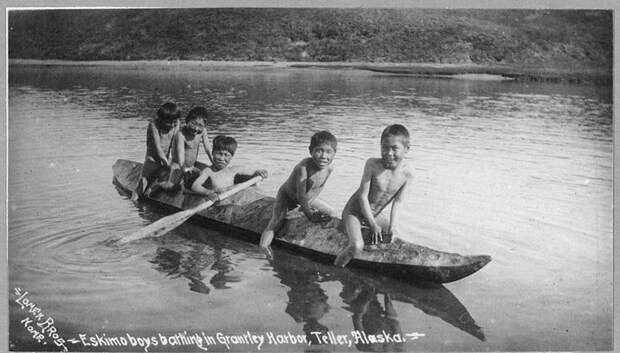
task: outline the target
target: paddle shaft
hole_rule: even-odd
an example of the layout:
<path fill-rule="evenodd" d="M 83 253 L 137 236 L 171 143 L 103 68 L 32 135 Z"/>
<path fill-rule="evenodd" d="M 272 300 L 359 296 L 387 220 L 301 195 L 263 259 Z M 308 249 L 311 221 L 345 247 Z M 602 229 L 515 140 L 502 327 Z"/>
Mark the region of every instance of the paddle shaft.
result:
<path fill-rule="evenodd" d="M 167 233 L 181 224 L 194 215 L 212 206 L 216 202 L 210 200 L 202 203 L 190 209 L 186 210 L 164 217 L 142 229 L 126 237 L 120 238 L 119 243 L 125 243 L 148 237 L 157 237 Z M 218 200 L 216 201 L 222 200 L 257 183 L 262 180 L 262 177 L 256 176 L 251 179 L 239 184 L 234 185 L 232 188 L 218 194 Z"/>

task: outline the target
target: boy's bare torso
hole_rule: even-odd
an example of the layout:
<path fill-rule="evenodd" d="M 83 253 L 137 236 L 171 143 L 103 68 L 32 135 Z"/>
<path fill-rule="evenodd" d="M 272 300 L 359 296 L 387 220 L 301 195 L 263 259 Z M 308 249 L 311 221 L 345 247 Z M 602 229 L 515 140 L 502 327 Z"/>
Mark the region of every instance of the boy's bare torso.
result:
<path fill-rule="evenodd" d="M 320 193 L 333 169 L 331 165 L 323 169 L 320 169 L 315 166 L 312 158 L 304 158 L 295 168 L 287 180 L 282 186 L 283 191 L 285 192 L 289 199 L 296 203 L 300 203 L 297 199 L 297 188 L 296 181 L 297 181 L 302 168 L 305 168 L 307 172 L 306 187 L 306 195 L 309 200 L 314 200 Z"/>
<path fill-rule="evenodd" d="M 216 192 L 220 192 L 234 185 L 234 178 L 238 173 L 238 169 L 234 166 L 227 167 L 223 169 L 216 171 L 209 166 L 203 172 L 207 177 L 203 185 L 207 189 L 212 190 Z"/>
<path fill-rule="evenodd" d="M 197 160 L 200 144 L 202 140 L 202 135 L 196 135 L 191 139 L 182 132 L 184 131 L 179 131 L 177 136 L 183 140 L 184 146 L 184 165 L 181 167 L 189 168 L 194 167 Z M 178 162 L 176 159 L 176 153 L 173 153 L 173 162 Z"/>
<path fill-rule="evenodd" d="M 151 122 L 152 126 L 148 127 L 155 131 L 159 136 L 161 149 L 166 155 L 171 147 L 172 142 L 177 130 L 175 127 L 166 132 L 162 132 L 153 122 Z M 157 160 L 158 153 L 157 148 L 154 141 L 149 132 L 147 132 L 147 156 L 152 157 Z"/>
<path fill-rule="evenodd" d="M 399 191 L 410 177 L 410 172 L 407 164 L 403 162 L 395 169 L 385 169 L 380 158 L 370 158 L 369 163 L 371 174 L 370 188 L 368 195 L 368 199 L 373 215 L 378 215 L 394 198 Z M 361 206 L 357 200 L 359 200 L 359 188 L 352 197 L 349 203 L 352 201 L 353 210 L 360 212 Z"/>

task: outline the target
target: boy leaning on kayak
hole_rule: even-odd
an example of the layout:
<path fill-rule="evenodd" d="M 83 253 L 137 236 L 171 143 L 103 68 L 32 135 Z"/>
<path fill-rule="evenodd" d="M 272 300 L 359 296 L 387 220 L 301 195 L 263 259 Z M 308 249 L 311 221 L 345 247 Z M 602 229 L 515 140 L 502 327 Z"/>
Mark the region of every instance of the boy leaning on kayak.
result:
<path fill-rule="evenodd" d="M 362 227 L 370 227 L 371 242 L 375 243 L 384 236 L 392 237 L 393 226 L 398 216 L 404 197 L 406 188 L 412 179 L 412 175 L 407 164 L 404 159 L 409 149 L 409 132 L 404 126 L 397 124 L 386 127 L 381 136 L 381 158 L 369 158 L 365 165 L 360 185 L 356 192 L 350 198 L 343 211 L 342 216 L 348 238 L 348 246 L 339 253 L 334 263 L 338 266 L 345 266 L 350 260 L 359 255 L 365 245 L 362 234 Z M 391 202 L 392 206 L 388 224 L 386 228 L 382 227 L 377 220 L 377 217 Z"/>
<path fill-rule="evenodd" d="M 310 157 L 304 159 L 296 165 L 288 178 L 278 191 L 270 220 L 266 228 L 262 233 L 260 241 L 260 247 L 269 257 L 273 256 L 270 247 L 275 232 L 281 225 L 287 212 L 299 206 L 300 209 L 311 222 L 321 222 L 331 217 L 337 217 L 336 213 L 329 205 L 317 198 L 334 168 L 332 163 L 336 153 L 337 140 L 329 131 L 319 131 L 312 136 L 309 147 Z"/>
<path fill-rule="evenodd" d="M 169 102 L 164 104 L 158 109 L 156 118 L 151 121 L 147 127 L 146 142 L 146 155 L 137 188 L 132 194 L 132 200 L 136 200 L 141 197 L 156 179 L 157 179 L 170 168 L 171 162 L 170 160 L 171 148 L 173 144 L 173 139 L 178 130 L 178 122 L 180 115 L 180 111 L 174 103 Z"/>

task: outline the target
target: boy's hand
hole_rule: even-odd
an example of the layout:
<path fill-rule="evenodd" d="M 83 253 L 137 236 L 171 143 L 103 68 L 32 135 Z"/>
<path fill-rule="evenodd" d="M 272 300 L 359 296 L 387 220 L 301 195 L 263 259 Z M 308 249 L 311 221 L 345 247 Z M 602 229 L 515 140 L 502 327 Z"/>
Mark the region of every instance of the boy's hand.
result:
<path fill-rule="evenodd" d="M 310 215 L 309 220 L 314 223 L 320 223 L 327 222 L 331 220 L 331 217 L 328 215 L 324 213 L 318 211 L 316 212 L 315 212 Z"/>
<path fill-rule="evenodd" d="M 259 176 L 264 179 L 266 179 L 268 176 L 268 171 L 264 169 L 258 169 L 254 174 L 254 176 Z"/>
<path fill-rule="evenodd" d="M 381 227 L 375 222 L 374 222 L 370 225 L 371 237 L 371 242 L 372 244 L 376 244 L 381 241 L 383 240 L 382 231 Z"/>
<path fill-rule="evenodd" d="M 207 200 L 214 202 L 217 202 L 219 199 L 219 194 L 215 192 L 213 192 L 206 195 Z"/>

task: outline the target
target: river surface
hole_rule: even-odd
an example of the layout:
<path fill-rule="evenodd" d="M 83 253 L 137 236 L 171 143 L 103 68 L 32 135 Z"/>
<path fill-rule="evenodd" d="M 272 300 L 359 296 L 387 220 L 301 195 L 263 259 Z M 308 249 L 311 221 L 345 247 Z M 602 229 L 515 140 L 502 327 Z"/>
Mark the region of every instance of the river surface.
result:
<path fill-rule="evenodd" d="M 45 329 L 23 320 L 37 316 L 18 304 L 30 301 L 49 317 L 71 351 L 142 351 L 148 339 L 148 351 L 201 351 L 195 341 L 186 341 L 192 334 L 215 339 L 202 345 L 212 351 L 259 351 L 255 341 L 227 342 L 222 337 L 272 334 L 281 341 L 263 343 L 260 351 L 536 351 L 612 350 L 612 115 L 611 86 L 460 80 L 384 75 L 364 71 L 254 67 L 203 67 L 171 64 L 137 67 L 123 65 L 82 67 L 34 65 L 9 67 L 9 114 L 8 235 L 10 346 L 12 350 L 59 350 L 48 328 L 40 343 L 27 328 Z M 105 240 L 139 229 L 167 214 L 159 208 L 132 202 L 112 184 L 112 164 L 119 158 L 144 161 L 146 127 L 159 105 L 171 99 L 185 112 L 195 105 L 217 105 L 227 114 L 208 122 L 209 138 L 225 133 L 236 138 L 240 145 L 232 163 L 267 168 L 272 175 L 259 187 L 272 196 L 296 163 L 307 155 L 311 133 L 327 128 L 339 139 L 334 171 L 321 197 L 340 210 L 359 184 L 365 159 L 378 156 L 381 130 L 392 123 L 402 123 L 411 131 L 411 148 L 407 157 L 416 178 L 407 193 L 397 233 L 401 238 L 446 252 L 492 255 L 493 261 L 470 277 L 441 286 L 401 282 L 354 271 L 340 270 L 278 249 L 274 261 L 267 261 L 255 245 L 188 223 L 162 237 L 120 245 Z M 360 327 L 368 334 L 400 334 L 406 342 L 333 344 L 312 331 L 349 337 Z M 291 342 L 308 334 L 311 339 L 305 344 Z"/>

